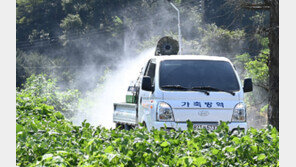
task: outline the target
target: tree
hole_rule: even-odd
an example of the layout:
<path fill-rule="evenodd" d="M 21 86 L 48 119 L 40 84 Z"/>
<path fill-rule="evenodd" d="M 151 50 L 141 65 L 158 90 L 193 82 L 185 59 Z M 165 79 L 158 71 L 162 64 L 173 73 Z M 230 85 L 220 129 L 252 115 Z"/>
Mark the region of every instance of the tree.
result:
<path fill-rule="evenodd" d="M 269 44 L 270 49 L 269 70 L 269 75 L 270 97 L 270 101 L 269 118 L 268 117 L 269 122 L 279 130 L 279 0 L 271 0 L 269 6 L 270 4 L 270 25 L 269 36 L 270 46 Z"/>
<path fill-rule="evenodd" d="M 269 69 L 269 101 L 268 118 L 268 122 L 279 130 L 279 0 L 264 0 L 263 3 L 241 3 L 242 7 L 247 9 L 254 10 L 269 10 L 270 14 L 270 26 L 268 30 L 269 44 L 270 52 L 268 65 Z"/>
<path fill-rule="evenodd" d="M 57 44 L 57 35 L 61 33 L 61 30 L 58 23 L 65 17 L 65 13 L 63 12 L 60 0 L 53 0 L 49 1 L 43 0 L 16 0 L 16 29 L 17 33 L 16 34 L 17 48 L 24 50 L 31 50 L 33 49 L 37 50 L 41 49 L 41 52 L 44 48 L 48 48 L 49 44 Z"/>

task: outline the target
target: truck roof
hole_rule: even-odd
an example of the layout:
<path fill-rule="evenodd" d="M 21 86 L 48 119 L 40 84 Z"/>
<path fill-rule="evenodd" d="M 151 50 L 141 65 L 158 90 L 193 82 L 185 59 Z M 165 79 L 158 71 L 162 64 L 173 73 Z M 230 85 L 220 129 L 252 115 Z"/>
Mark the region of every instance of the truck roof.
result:
<path fill-rule="evenodd" d="M 199 55 L 172 55 L 168 56 L 157 56 L 153 57 L 158 61 L 165 60 L 206 60 L 221 61 L 225 61 L 230 62 L 230 60 L 228 58 L 224 57 L 215 56 Z"/>

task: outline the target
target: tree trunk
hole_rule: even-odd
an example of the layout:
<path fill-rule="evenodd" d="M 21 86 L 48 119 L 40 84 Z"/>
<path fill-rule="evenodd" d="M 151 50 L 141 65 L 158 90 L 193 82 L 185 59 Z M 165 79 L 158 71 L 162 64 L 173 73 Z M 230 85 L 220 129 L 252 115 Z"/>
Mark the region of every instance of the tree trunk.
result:
<path fill-rule="evenodd" d="M 268 3 L 270 3 L 270 20 L 269 41 L 270 55 L 269 60 L 269 102 L 268 119 L 268 123 L 275 127 L 279 130 L 279 0 L 272 0 Z"/>
<path fill-rule="evenodd" d="M 269 98 L 268 119 L 268 123 L 275 127 L 279 130 L 279 0 L 264 0 L 264 4 L 252 4 L 242 3 L 241 6 L 246 9 L 255 10 L 269 10 L 270 12 L 270 17 L 269 38 L 269 44 L 270 52 L 268 65 L 269 69 Z"/>

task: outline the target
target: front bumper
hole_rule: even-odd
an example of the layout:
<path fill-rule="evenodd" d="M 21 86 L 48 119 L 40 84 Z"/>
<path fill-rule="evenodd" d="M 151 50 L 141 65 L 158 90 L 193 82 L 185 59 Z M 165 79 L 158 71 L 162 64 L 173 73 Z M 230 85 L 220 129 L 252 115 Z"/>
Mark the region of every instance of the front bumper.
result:
<path fill-rule="evenodd" d="M 160 130 L 161 129 L 165 128 L 165 124 L 167 128 L 168 129 L 172 129 L 179 130 L 179 129 L 183 131 L 183 130 L 187 130 L 187 123 L 183 123 L 169 122 L 156 122 L 151 126 L 153 127 Z M 238 129 L 238 128 L 241 129 L 247 130 L 248 127 L 246 122 L 230 122 L 228 125 L 230 133 L 231 132 L 232 132 Z"/>

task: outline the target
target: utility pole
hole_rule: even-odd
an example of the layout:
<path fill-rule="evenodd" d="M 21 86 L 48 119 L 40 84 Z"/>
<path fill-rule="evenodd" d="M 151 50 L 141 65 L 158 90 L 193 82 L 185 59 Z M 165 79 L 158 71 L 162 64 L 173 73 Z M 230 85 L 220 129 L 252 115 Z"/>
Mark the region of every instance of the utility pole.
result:
<path fill-rule="evenodd" d="M 180 18 L 180 14 L 179 9 L 170 1 L 172 0 L 168 0 L 168 1 L 171 5 L 177 12 L 178 16 L 178 33 L 179 41 L 178 39 L 179 43 L 179 55 L 183 54 L 182 53 L 182 43 L 181 39 L 182 41 L 181 35 L 181 31 Z"/>

